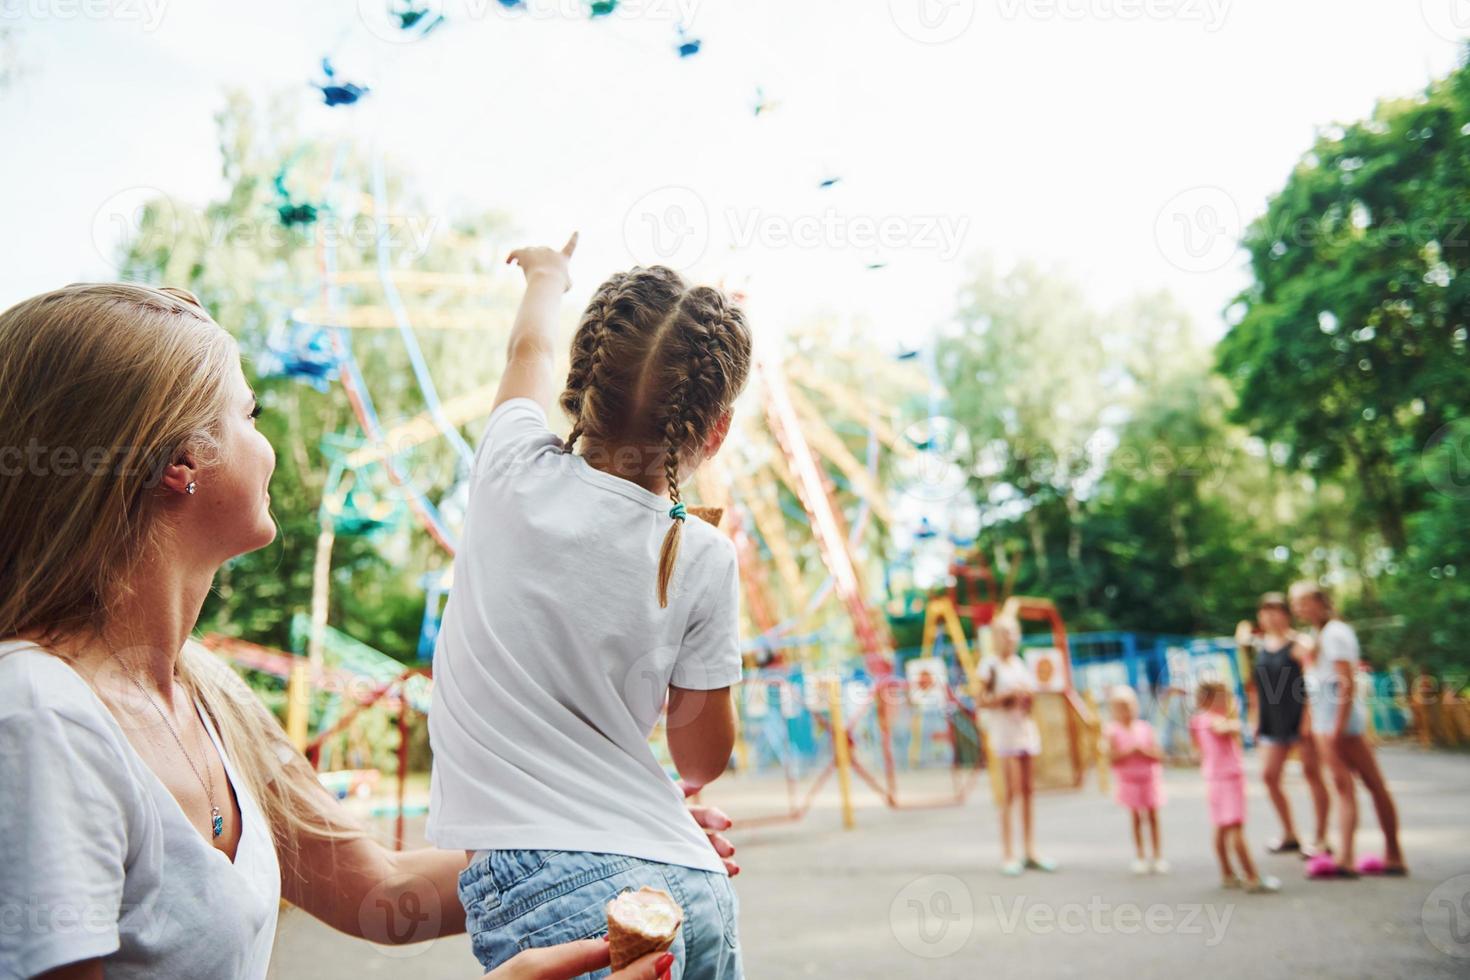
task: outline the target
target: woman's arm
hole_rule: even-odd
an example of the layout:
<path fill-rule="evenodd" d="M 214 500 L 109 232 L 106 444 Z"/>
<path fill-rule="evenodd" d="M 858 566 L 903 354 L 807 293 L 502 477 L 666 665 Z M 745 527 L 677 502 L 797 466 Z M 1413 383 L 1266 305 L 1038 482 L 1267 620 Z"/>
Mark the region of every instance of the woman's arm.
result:
<path fill-rule="evenodd" d="M 520 397 L 530 398 L 549 411 L 556 392 L 554 371 L 557 345 L 556 331 L 561 296 L 570 288 L 569 261 L 576 247 L 578 236 L 575 232 L 560 251 L 543 247 L 518 249 L 510 254 L 506 262 L 520 265 L 526 277 L 526 290 L 517 313 L 507 347 L 507 360 L 494 403 L 496 407 L 508 400 Z"/>
<path fill-rule="evenodd" d="M 1333 733 L 1335 737 L 1341 737 L 1346 731 L 1351 713 L 1356 699 L 1354 664 L 1346 660 L 1335 660 L 1333 666 L 1335 679 L 1342 693 L 1339 699 Z"/>
<path fill-rule="evenodd" d="M 294 857 L 282 856 L 282 894 L 288 901 L 341 932 L 381 944 L 398 945 L 424 941 L 465 931 L 465 915 L 457 893 L 458 875 L 467 863 L 464 851 L 445 851 L 429 848 L 395 852 L 366 835 L 347 839 L 305 838 L 299 843 Z M 351 818 L 340 804 L 324 792 L 320 805 L 338 810 L 323 815 L 338 825 L 351 826 Z"/>
<path fill-rule="evenodd" d="M 525 950 L 486 976 L 483 980 L 569 980 L 608 967 L 610 963 L 610 948 L 604 939 L 587 939 L 544 948 Z M 671 954 L 651 953 L 610 976 L 607 980 L 661 980 L 668 975 L 673 959 Z"/>

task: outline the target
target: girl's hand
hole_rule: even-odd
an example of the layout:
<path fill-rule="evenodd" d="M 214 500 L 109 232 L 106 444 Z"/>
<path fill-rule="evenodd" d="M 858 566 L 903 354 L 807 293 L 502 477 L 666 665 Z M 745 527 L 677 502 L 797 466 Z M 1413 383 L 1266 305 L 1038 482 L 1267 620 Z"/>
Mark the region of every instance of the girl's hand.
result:
<path fill-rule="evenodd" d="M 571 287 L 569 263 L 578 242 L 579 233 L 574 232 L 560 251 L 547 247 L 524 247 L 511 252 L 507 259 L 507 264 L 517 264 L 521 266 L 528 282 L 543 276 L 561 284 L 563 293 Z"/>
<path fill-rule="evenodd" d="M 524 951 L 485 976 L 482 980 L 569 980 L 610 966 L 610 947 L 605 939 L 590 939 Z M 660 980 L 668 975 L 673 955 L 652 953 L 642 958 L 630 966 L 610 975 L 609 980 Z"/>
<path fill-rule="evenodd" d="M 719 807 L 691 804 L 688 808 L 695 821 L 705 832 L 712 847 L 720 857 L 730 877 L 740 874 L 740 867 L 734 859 L 735 847 L 721 832 L 729 829 L 734 825 L 731 820 Z M 696 795 L 701 788 L 682 780 L 680 786 L 686 798 Z"/>
<path fill-rule="evenodd" d="M 1242 620 L 1238 624 L 1235 634 L 1235 641 L 1238 646 L 1250 646 L 1253 644 L 1255 635 L 1255 624 L 1248 620 Z"/>

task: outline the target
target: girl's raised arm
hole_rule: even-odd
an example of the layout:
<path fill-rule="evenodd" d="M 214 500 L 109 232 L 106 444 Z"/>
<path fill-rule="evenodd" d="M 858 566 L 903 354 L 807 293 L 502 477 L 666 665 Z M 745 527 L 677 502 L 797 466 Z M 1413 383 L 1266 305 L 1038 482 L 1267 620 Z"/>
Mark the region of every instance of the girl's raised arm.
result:
<path fill-rule="evenodd" d="M 513 398 L 530 398 L 549 411 L 557 390 L 554 372 L 557 346 L 556 329 L 561 296 L 570 288 L 569 262 L 578 242 L 578 234 L 574 232 L 561 250 L 539 247 L 517 249 L 508 256 L 507 263 L 520 265 L 526 277 L 526 290 L 517 313 L 508 344 L 507 361 L 494 403 L 495 407 Z"/>

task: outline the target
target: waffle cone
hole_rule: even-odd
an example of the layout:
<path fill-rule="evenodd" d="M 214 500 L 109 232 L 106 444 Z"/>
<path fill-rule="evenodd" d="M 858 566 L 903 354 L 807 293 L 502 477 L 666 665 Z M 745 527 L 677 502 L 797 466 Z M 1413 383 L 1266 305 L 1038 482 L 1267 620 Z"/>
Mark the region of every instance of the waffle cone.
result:
<path fill-rule="evenodd" d="M 687 508 L 687 512 L 714 526 L 718 527 L 723 515 L 724 508 L 718 507 L 696 506 Z"/>
<path fill-rule="evenodd" d="M 646 931 L 635 924 L 626 923 L 613 914 L 611 902 L 608 908 L 608 936 L 613 971 L 621 970 L 641 958 L 651 953 L 667 951 L 672 945 L 682 921 L 682 911 L 672 898 L 662 891 L 645 887 L 639 892 L 650 892 L 664 897 L 680 913 L 672 925 L 665 933 L 656 934 Z"/>

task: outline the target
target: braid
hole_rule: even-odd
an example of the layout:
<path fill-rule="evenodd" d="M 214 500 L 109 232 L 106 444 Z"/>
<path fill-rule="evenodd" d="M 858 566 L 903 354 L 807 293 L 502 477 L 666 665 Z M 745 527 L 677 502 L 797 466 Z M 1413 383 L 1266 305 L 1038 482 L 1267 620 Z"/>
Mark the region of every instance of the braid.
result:
<path fill-rule="evenodd" d="M 627 273 L 618 273 L 608 279 L 595 294 L 584 314 L 574 342 L 567 382 L 560 399 L 561 408 L 573 421 L 573 427 L 564 444 L 564 452 L 571 452 L 576 441 L 586 430 L 585 410 L 588 392 L 596 389 L 602 370 L 606 337 L 611 328 L 613 307 L 628 278 Z"/>
<path fill-rule="evenodd" d="M 685 418 L 685 405 L 689 384 L 687 379 L 675 394 L 667 410 L 664 428 L 664 437 L 667 448 L 664 463 L 664 470 L 669 496 L 675 506 L 669 513 L 673 519 L 661 545 L 658 572 L 658 593 L 660 608 L 666 608 L 668 604 L 668 591 L 681 543 L 684 520 L 681 510 L 682 502 L 678 476 L 681 455 L 685 445 L 689 425 Z"/>
<path fill-rule="evenodd" d="M 727 422 L 733 402 L 746 383 L 751 357 L 751 338 L 742 312 L 717 289 L 688 286 L 677 272 L 662 265 L 615 274 L 598 288 L 583 314 L 573 341 L 567 382 L 559 403 L 573 424 L 564 449 L 570 453 L 579 438 L 613 449 L 643 447 L 650 463 L 660 459 L 672 506 L 658 561 L 657 596 L 661 607 L 668 607 L 670 586 L 682 539 L 686 511 L 679 485 L 680 466 L 703 456 L 702 449 Z"/>

